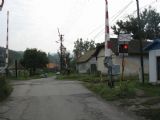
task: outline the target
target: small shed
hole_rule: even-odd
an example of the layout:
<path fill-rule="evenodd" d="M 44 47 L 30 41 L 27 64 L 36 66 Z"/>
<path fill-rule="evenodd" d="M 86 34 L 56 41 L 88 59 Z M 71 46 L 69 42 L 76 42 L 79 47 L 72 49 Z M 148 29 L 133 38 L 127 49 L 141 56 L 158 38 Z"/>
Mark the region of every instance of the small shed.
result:
<path fill-rule="evenodd" d="M 154 40 L 154 42 L 153 42 L 143 49 L 146 51 L 149 51 L 149 82 L 151 83 L 155 83 L 153 84 L 158 83 L 160 83 L 160 39 L 156 39 L 158 40 Z"/>

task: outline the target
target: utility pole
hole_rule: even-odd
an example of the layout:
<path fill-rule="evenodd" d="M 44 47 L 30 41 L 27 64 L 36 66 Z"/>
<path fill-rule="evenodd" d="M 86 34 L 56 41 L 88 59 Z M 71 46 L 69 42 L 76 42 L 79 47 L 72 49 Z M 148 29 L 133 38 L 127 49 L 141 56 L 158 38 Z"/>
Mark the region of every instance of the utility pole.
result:
<path fill-rule="evenodd" d="M 8 75 L 8 69 L 9 55 L 9 51 L 8 47 L 9 39 L 9 11 L 7 11 L 7 30 L 6 43 L 6 59 L 5 63 L 6 75 Z"/>
<path fill-rule="evenodd" d="M 139 30 L 138 35 L 140 47 L 140 57 L 141 67 L 141 71 L 142 83 L 144 83 L 144 68 L 143 55 L 143 47 L 142 42 L 141 31 L 142 33 L 141 24 L 140 18 L 139 5 L 139 0 L 136 0 L 137 4 L 137 10 L 138 24 L 138 32 Z"/>
<path fill-rule="evenodd" d="M 18 71 L 17 73 L 18 69 L 18 63 L 16 59 L 15 62 L 15 71 L 16 73 L 15 74 L 17 79 L 18 75 Z"/>
<path fill-rule="evenodd" d="M 1 11 L 4 4 L 4 0 L 1 0 L 0 7 L 0 11 Z"/>
<path fill-rule="evenodd" d="M 60 73 L 62 73 L 63 67 L 63 59 L 62 61 L 63 58 L 62 53 L 63 41 L 63 36 L 65 35 L 60 34 L 59 29 L 58 30 L 60 41 Z"/>

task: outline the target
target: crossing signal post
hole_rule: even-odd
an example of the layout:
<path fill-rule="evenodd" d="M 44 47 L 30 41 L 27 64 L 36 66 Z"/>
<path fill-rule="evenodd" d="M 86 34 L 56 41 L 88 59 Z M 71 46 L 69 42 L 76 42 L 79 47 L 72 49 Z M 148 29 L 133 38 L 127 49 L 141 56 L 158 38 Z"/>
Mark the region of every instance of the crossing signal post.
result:
<path fill-rule="evenodd" d="M 122 56 L 122 68 L 121 81 L 125 80 L 124 79 L 124 75 L 125 63 L 125 56 L 128 56 L 129 44 L 128 44 L 131 39 L 131 35 L 129 34 L 120 34 L 118 40 L 119 40 L 118 51 L 119 49 L 118 53 L 119 51 L 119 56 Z"/>
<path fill-rule="evenodd" d="M 129 43 L 123 42 L 119 44 L 119 55 L 122 56 L 122 70 L 121 81 L 124 80 L 124 75 L 125 61 L 125 56 L 128 56 L 128 51 L 129 45 L 127 44 Z"/>

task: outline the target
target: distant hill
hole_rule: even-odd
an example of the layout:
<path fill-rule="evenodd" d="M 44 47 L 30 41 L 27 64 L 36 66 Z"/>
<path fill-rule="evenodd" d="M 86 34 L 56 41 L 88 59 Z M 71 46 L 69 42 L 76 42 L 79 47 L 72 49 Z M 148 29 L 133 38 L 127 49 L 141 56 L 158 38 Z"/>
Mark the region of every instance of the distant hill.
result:
<path fill-rule="evenodd" d="M 9 50 L 9 65 L 10 65 L 14 64 L 15 60 L 20 60 L 22 58 L 23 54 L 23 52 L 19 51 Z M 5 64 L 6 48 L 2 47 L 0 47 L 0 67 L 4 66 Z"/>

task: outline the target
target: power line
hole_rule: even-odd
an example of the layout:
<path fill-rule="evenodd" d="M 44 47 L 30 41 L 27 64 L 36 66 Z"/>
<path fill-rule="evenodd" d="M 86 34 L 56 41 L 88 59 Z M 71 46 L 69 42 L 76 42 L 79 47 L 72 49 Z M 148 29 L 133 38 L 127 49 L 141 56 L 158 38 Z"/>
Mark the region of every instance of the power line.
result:
<path fill-rule="evenodd" d="M 122 10 L 121 15 L 122 13 L 123 12 L 134 2 L 132 1 L 131 1 L 121 10 L 121 12 Z M 103 31 L 104 28 L 100 30 L 101 31 L 97 33 L 94 37 L 94 39 L 101 35 L 102 33 L 105 34 L 103 33 L 104 29 Z M 152 5 L 158 2 L 156 1 L 152 1 L 152 2 L 146 5 L 141 7 L 140 10 L 146 7 L 147 6 L 152 4 Z M 120 14 L 116 16 L 117 18 L 113 19 L 111 23 L 112 24 L 115 19 L 117 19 L 120 15 Z M 136 9 L 132 14 L 134 14 L 138 11 Z M 126 9 L 124 8 L 127 7 Z M 127 6 L 128 4 L 129 6 Z M 118 11 L 118 13 L 119 13 L 119 12 Z"/>
<path fill-rule="evenodd" d="M 133 0 L 129 2 L 123 9 L 118 12 L 119 14 L 114 17 L 112 21 L 112 22 L 118 18 L 126 9 L 128 9 L 133 2 Z"/>
<path fill-rule="evenodd" d="M 113 22 L 115 20 L 128 8 L 133 2 L 133 0 L 131 1 L 124 7 L 118 12 L 111 17 L 111 21 Z M 103 24 L 99 26 L 91 31 L 88 35 L 92 34 L 93 33 L 98 29 L 96 28 L 100 28 L 105 25 L 103 25 Z M 97 33 L 96 35 L 100 33 L 101 32 L 103 31 L 101 29 L 101 31 Z M 103 27 L 103 29 L 104 29 L 104 28 Z"/>
<path fill-rule="evenodd" d="M 112 20 L 111 25 L 123 12 L 127 9 L 128 9 L 133 2 L 133 0 L 131 1 L 126 5 L 118 12 L 113 16 L 111 18 L 111 22 Z M 94 37 L 94 39 L 102 33 L 104 28 L 100 30 L 101 31 L 97 33 Z M 91 32 L 92 34 L 95 30 Z"/>
<path fill-rule="evenodd" d="M 158 2 L 156 1 L 152 1 L 152 2 L 146 5 L 141 7 L 140 10 L 149 6 L 152 4 L 152 5 Z M 137 10 L 134 10 L 132 13 L 132 15 L 136 14 Z"/>

